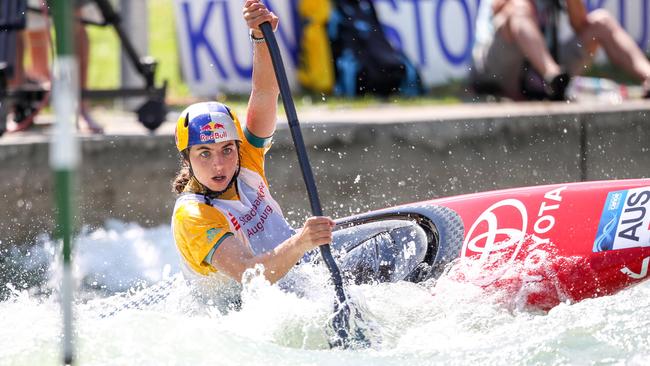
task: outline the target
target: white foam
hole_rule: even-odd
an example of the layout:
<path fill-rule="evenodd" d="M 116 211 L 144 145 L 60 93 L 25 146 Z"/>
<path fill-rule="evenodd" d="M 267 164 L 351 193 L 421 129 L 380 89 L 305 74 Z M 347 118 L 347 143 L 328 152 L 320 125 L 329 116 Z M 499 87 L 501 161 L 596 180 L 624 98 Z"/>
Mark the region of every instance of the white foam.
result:
<path fill-rule="evenodd" d="M 559 305 L 547 313 L 530 312 L 504 305 L 499 296 L 467 283 L 459 283 L 448 277 L 424 284 L 403 283 L 347 286 L 347 292 L 363 311 L 371 325 L 366 328 L 374 342 L 371 348 L 353 351 L 329 350 L 327 324 L 335 297 L 326 270 L 321 267 L 301 267 L 292 275 L 305 284 L 298 294 L 287 292 L 254 276 L 244 286 L 242 310 L 224 315 L 210 306 L 197 302 L 178 273 L 176 253 L 167 227 L 145 229 L 135 224 L 109 222 L 104 228 L 84 232 L 78 239 L 75 257 L 78 274 L 102 279 L 107 288 L 118 289 L 130 282 L 144 279 L 155 285 L 117 294 L 109 292 L 77 303 L 75 328 L 78 363 L 93 365 L 134 364 L 305 365 L 364 364 L 381 365 L 465 365 L 470 364 L 493 365 L 582 364 L 596 359 L 608 364 L 642 365 L 650 353 L 649 333 L 650 283 L 644 283 L 611 296 Z M 57 296 L 37 297 L 15 288 L 11 298 L 0 303 L 0 360 L 9 364 L 59 364 L 61 319 Z M 139 304 L 104 317 L 107 310 L 118 308 L 130 302 Z M 165 281 L 162 268 L 167 265 L 170 276 Z"/>

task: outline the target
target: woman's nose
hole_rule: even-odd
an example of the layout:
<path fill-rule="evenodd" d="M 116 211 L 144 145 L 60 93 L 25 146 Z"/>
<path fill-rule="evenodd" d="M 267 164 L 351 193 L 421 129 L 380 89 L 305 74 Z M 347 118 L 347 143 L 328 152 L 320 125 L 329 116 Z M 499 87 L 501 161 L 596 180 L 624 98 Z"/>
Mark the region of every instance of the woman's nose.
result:
<path fill-rule="evenodd" d="M 213 167 L 220 170 L 221 169 L 223 168 L 223 162 L 217 159 L 216 158 L 213 162 Z"/>
<path fill-rule="evenodd" d="M 217 156 L 212 160 L 212 164 L 214 168 L 220 169 L 224 168 L 227 162 L 227 159 L 223 158 L 225 157 Z"/>

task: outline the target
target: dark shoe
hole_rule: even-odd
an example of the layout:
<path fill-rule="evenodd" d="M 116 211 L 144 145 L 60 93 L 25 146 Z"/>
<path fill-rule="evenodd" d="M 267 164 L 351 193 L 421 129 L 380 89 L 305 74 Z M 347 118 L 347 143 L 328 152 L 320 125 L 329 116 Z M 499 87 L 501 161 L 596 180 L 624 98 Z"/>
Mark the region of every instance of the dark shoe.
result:
<path fill-rule="evenodd" d="M 570 75 L 567 73 L 562 73 L 557 75 L 552 79 L 548 85 L 549 89 L 549 99 L 556 101 L 562 101 L 567 99 L 565 93 L 570 81 Z"/>
<path fill-rule="evenodd" d="M 549 82 L 545 81 L 543 77 L 538 73 L 529 65 L 526 63 L 521 71 L 520 82 L 520 86 L 521 96 L 526 100 L 540 100 L 549 99 L 548 86 Z"/>

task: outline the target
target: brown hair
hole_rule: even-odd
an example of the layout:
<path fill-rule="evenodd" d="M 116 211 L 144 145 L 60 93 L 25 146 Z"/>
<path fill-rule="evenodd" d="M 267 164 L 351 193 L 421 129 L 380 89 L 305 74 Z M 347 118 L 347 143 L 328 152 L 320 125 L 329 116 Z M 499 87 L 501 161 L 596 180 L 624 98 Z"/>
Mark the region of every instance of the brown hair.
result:
<path fill-rule="evenodd" d="M 179 194 L 183 192 L 188 183 L 192 177 L 192 175 L 188 161 L 189 157 L 186 151 L 181 152 L 180 160 L 181 168 L 172 182 L 172 192 Z"/>

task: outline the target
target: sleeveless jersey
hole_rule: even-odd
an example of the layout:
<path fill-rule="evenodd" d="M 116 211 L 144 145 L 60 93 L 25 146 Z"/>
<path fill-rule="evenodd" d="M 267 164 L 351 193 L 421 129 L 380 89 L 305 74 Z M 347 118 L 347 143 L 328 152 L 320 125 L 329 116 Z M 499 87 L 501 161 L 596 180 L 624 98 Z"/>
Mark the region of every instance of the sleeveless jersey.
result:
<path fill-rule="evenodd" d="M 249 247 L 255 255 L 271 250 L 295 233 L 284 217 L 281 208 L 271 195 L 263 171 L 264 156 L 268 146 L 261 139 L 257 140 L 239 129 L 243 139 L 241 146 L 241 167 L 236 183 L 237 191 L 230 195 L 225 194 L 216 199 L 208 199 L 205 195 L 197 193 L 192 181 L 176 201 L 172 218 L 172 230 L 175 242 L 181 256 L 184 273 L 205 276 L 218 271 L 206 259 L 207 254 L 218 255 L 218 247 L 226 237 L 233 236 Z"/>

